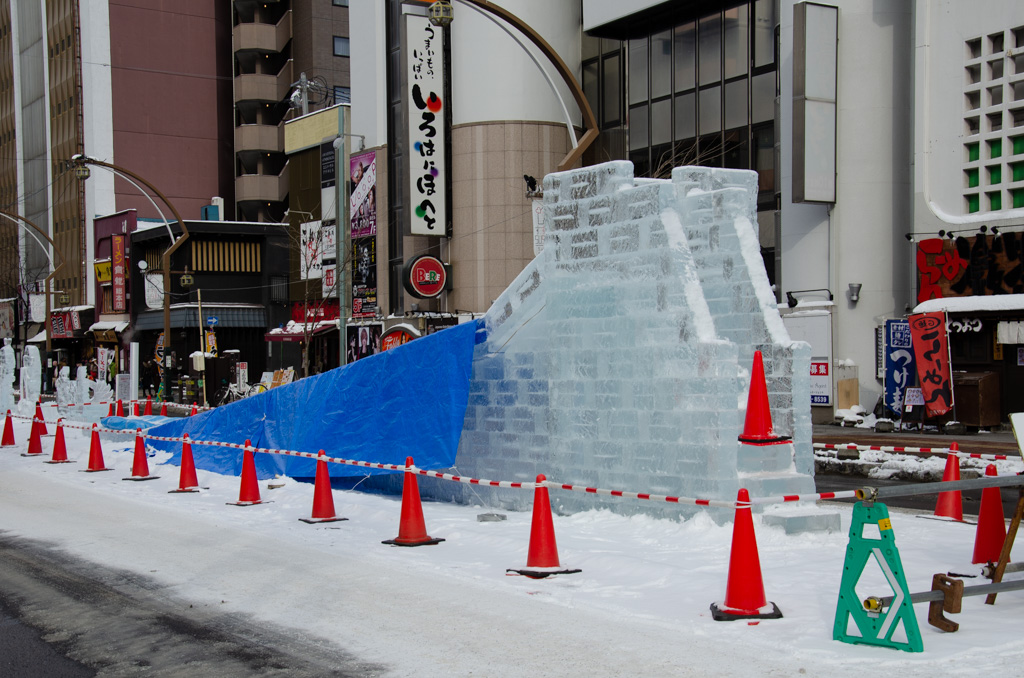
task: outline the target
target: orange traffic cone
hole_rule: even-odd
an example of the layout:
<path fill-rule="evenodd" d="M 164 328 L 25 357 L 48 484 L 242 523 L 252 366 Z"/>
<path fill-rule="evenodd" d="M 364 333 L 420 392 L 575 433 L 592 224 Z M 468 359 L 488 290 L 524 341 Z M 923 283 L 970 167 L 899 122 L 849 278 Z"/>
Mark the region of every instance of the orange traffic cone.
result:
<path fill-rule="evenodd" d="M 399 535 L 394 539 L 385 541 L 381 543 L 400 546 L 409 546 L 432 545 L 442 542 L 444 538 L 432 538 L 426 532 L 424 519 L 417 481 L 415 475 L 410 469 L 414 466 L 412 457 L 406 457 L 406 470 L 404 476 L 403 495 L 400 518 Z"/>
<path fill-rule="evenodd" d="M 42 411 L 41 406 L 41 401 L 37 401 L 36 411 L 35 418 L 39 420 L 40 432 L 40 436 L 46 436 L 50 435 L 45 422 L 45 418 Z"/>
<path fill-rule="evenodd" d="M 140 405 L 138 401 L 133 401 L 131 405 L 131 409 L 133 416 L 140 417 Z"/>
<path fill-rule="evenodd" d="M 115 416 L 115 406 L 113 402 L 110 402 L 109 407 L 108 415 L 106 416 L 110 417 Z"/>
<path fill-rule="evenodd" d="M 0 446 L 5 447 L 15 446 L 15 439 L 14 439 L 12 415 L 10 410 L 7 410 L 2 437 L 0 440 Z"/>
<path fill-rule="evenodd" d="M 41 434 L 40 430 L 41 426 L 41 421 L 37 415 L 33 417 L 30 432 L 30 437 L 27 451 L 21 456 L 31 457 L 43 454 L 41 446 Z"/>
<path fill-rule="evenodd" d="M 994 562 L 999 560 L 1007 532 L 1000 490 L 997 486 L 983 489 L 979 513 L 972 564 Z M 989 464 L 986 469 L 985 476 L 998 476 L 995 464 Z"/>
<path fill-rule="evenodd" d="M 239 500 L 236 502 L 228 502 L 228 505 L 245 506 L 249 506 L 264 503 L 261 499 L 259 491 L 258 482 L 254 461 L 254 457 L 250 440 L 246 440 L 243 455 L 243 462 L 240 483 L 240 489 Z"/>
<path fill-rule="evenodd" d="M 152 400 L 151 396 L 147 396 L 143 414 L 147 416 L 152 414 Z"/>
<path fill-rule="evenodd" d="M 188 493 L 199 492 L 199 488 L 193 456 L 189 439 L 188 433 L 184 433 L 182 445 L 181 464 L 179 488 L 174 490 L 169 491 L 169 493 Z"/>
<path fill-rule="evenodd" d="M 746 489 L 742 488 L 738 492 L 730 559 L 725 600 L 721 603 L 712 603 L 710 607 L 713 619 L 717 621 L 729 621 L 739 619 L 768 619 L 779 618 L 783 616 L 777 605 L 766 600 L 751 512 L 749 494 Z"/>
<path fill-rule="evenodd" d="M 546 477 L 542 474 L 537 476 L 530 538 L 526 569 L 507 569 L 506 571 L 534 578 L 543 578 L 556 574 L 565 574 L 580 573 L 581 569 L 566 569 L 561 567 L 558 555 L 548 490 L 544 484 Z"/>
<path fill-rule="evenodd" d="M 118 399 L 116 402 L 116 416 L 120 417 L 124 417 L 124 409 L 122 400 Z"/>
<path fill-rule="evenodd" d="M 71 463 L 67 456 L 65 439 L 63 431 L 62 418 L 58 418 L 56 426 L 55 438 L 51 460 L 44 462 L 49 464 L 66 463 Z"/>
<path fill-rule="evenodd" d="M 132 476 L 122 479 L 125 480 L 138 481 L 151 480 L 159 477 L 150 475 L 144 440 L 141 433 L 141 429 L 137 427 L 132 470 Z"/>
<path fill-rule="evenodd" d="M 737 438 L 740 442 L 753 445 L 772 445 L 791 440 L 790 436 L 777 436 L 774 432 L 768 396 L 761 351 L 754 352 L 747 406 L 743 433 Z"/>
<path fill-rule="evenodd" d="M 348 518 L 336 517 L 328 468 L 325 459 L 325 452 L 322 448 L 318 454 L 313 501 L 312 514 L 311 518 L 299 518 L 300 521 L 311 524 L 346 520 Z"/>
<path fill-rule="evenodd" d="M 109 471 L 114 469 L 105 467 L 100 439 L 96 424 L 93 424 L 92 429 L 88 467 L 82 472 L 92 472 Z"/>
<path fill-rule="evenodd" d="M 960 490 L 946 491 L 939 494 L 934 514 L 936 516 L 946 517 L 959 522 L 963 522 L 962 503 L 962 496 Z M 959 448 L 957 443 L 953 442 L 950 446 L 951 452 L 948 454 L 942 480 L 944 482 L 957 481 L 961 480 L 958 454 Z"/>
<path fill-rule="evenodd" d="M 193 402 L 189 416 L 195 416 L 198 412 L 198 410 L 196 402 Z"/>
<path fill-rule="evenodd" d="M 164 416 L 164 417 L 168 416 L 167 407 L 167 402 L 163 401 L 161 405 L 160 414 L 160 416 Z"/>

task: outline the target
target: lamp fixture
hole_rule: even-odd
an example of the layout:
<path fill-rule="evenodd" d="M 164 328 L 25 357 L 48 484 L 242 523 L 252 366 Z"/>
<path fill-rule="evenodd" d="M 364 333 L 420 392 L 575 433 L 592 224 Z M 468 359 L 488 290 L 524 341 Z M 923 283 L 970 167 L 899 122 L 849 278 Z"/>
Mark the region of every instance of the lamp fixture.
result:
<path fill-rule="evenodd" d="M 852 304 L 856 304 L 859 300 L 860 290 L 861 292 L 862 284 L 860 283 L 849 283 L 849 298 Z"/>
<path fill-rule="evenodd" d="M 431 24 L 435 26 L 446 27 L 452 23 L 454 15 L 452 4 L 446 0 L 438 0 L 430 5 L 428 9 L 428 18 Z"/>
<path fill-rule="evenodd" d="M 829 289 L 825 288 L 813 288 L 815 289 L 797 290 L 793 290 L 786 293 L 788 307 L 793 308 L 799 303 L 795 296 L 797 294 L 820 292 L 827 294 L 828 301 L 833 301 L 833 295 Z"/>

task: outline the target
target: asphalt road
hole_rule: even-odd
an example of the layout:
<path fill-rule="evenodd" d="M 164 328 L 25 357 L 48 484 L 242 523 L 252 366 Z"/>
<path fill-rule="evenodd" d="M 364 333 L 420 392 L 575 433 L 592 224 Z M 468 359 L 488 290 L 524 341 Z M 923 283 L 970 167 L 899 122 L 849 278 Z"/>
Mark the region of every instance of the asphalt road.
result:
<path fill-rule="evenodd" d="M 206 606 L 201 609 L 166 596 L 158 584 L 133 573 L 105 568 L 74 558 L 40 543 L 0 533 L 0 675 L 22 678 L 153 676 L 215 676 L 219 678 L 248 677 L 381 676 L 387 672 L 382 666 L 361 662 L 334 645 L 312 642 L 291 630 L 271 627 L 242 616 L 228 615 Z"/>

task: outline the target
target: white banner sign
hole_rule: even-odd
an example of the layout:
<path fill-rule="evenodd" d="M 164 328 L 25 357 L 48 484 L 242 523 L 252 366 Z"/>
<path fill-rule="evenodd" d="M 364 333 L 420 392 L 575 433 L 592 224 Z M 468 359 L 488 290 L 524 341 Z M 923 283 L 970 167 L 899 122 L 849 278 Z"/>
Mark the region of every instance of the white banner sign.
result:
<path fill-rule="evenodd" d="M 410 232 L 414 235 L 446 236 L 446 197 L 447 167 L 445 161 L 445 121 L 446 113 L 443 53 L 443 32 L 441 28 L 433 26 L 425 16 L 406 15 L 406 40 L 402 50 L 405 54 L 408 152 Z"/>
<path fill-rule="evenodd" d="M 323 243 L 321 224 L 320 220 L 301 224 L 300 229 L 300 279 L 319 279 L 322 275 Z"/>

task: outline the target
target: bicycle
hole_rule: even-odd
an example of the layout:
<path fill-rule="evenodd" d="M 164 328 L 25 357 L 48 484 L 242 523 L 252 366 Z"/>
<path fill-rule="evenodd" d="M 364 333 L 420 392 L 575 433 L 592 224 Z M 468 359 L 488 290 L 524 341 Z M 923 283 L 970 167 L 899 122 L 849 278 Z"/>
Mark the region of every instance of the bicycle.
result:
<path fill-rule="evenodd" d="M 266 385 L 260 382 L 252 385 L 247 385 L 243 388 L 233 383 L 224 383 L 222 379 L 222 386 L 215 394 L 212 402 L 217 406 L 227 404 L 254 395 L 267 391 Z"/>

